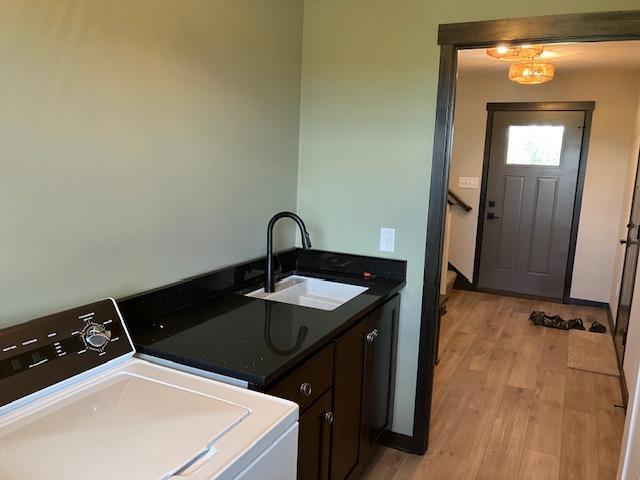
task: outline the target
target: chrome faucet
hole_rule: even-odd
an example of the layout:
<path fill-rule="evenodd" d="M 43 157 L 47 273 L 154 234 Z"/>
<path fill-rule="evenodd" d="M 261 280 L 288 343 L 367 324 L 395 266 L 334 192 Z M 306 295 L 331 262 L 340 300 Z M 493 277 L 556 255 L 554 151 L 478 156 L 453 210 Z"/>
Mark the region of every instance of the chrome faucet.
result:
<path fill-rule="evenodd" d="M 267 260 L 265 280 L 265 293 L 271 293 L 275 291 L 275 283 L 273 267 L 273 229 L 276 222 L 280 219 L 286 217 L 293 219 L 298 225 L 301 232 L 302 248 L 307 249 L 311 248 L 311 243 L 309 234 L 303 221 L 299 216 L 291 212 L 284 211 L 277 214 L 272 217 L 268 224 L 267 231 Z"/>

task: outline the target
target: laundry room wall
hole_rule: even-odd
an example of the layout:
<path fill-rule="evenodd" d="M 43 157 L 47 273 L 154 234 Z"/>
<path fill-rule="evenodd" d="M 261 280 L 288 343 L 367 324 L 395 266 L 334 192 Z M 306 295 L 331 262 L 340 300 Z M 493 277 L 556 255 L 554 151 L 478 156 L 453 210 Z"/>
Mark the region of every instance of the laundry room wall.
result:
<path fill-rule="evenodd" d="M 126 295 L 265 254 L 266 222 L 276 211 L 296 209 L 302 19 L 302 0 L 135 0 L 32 0 L 0 2 L 0 249 L 0 327 L 104 297 Z M 293 228 L 278 226 L 281 247 L 294 244 Z"/>

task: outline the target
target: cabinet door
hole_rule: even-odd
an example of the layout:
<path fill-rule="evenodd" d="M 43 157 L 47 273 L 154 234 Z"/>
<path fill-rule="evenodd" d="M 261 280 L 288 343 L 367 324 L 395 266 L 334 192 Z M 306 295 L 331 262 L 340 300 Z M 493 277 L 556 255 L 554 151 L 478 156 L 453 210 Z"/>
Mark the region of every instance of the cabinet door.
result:
<path fill-rule="evenodd" d="M 362 414 L 362 433 L 360 454 L 360 461 L 364 464 L 368 463 L 374 453 L 382 435 L 390 426 L 395 379 L 395 360 L 396 328 L 399 310 L 399 296 L 395 296 L 381 307 L 373 312 L 367 320 L 364 343 L 364 372 Z"/>
<path fill-rule="evenodd" d="M 363 320 L 335 341 L 335 356 L 334 369 L 335 373 L 334 386 L 334 413 L 335 419 L 332 435 L 331 476 L 333 480 L 345 479 L 358 463 L 361 427 L 362 381 L 363 371 L 364 337 L 367 321 Z"/>
<path fill-rule="evenodd" d="M 333 415 L 331 411 L 331 403 L 332 391 L 330 390 L 324 394 L 312 405 L 306 411 L 299 419 L 298 480 L 325 480 L 329 478 L 329 468 L 331 433 L 331 424 L 333 420 Z"/>

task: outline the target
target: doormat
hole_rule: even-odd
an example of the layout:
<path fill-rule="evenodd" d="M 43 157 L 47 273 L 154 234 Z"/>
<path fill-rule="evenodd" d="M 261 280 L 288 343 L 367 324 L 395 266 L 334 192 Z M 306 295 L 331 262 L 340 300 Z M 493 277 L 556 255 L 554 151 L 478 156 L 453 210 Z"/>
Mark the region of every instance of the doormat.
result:
<path fill-rule="evenodd" d="M 569 334 L 568 351 L 568 361 L 567 366 L 574 369 L 613 376 L 619 377 L 619 369 L 612 339 L 609 334 L 601 334 L 577 330 L 570 330 Z"/>

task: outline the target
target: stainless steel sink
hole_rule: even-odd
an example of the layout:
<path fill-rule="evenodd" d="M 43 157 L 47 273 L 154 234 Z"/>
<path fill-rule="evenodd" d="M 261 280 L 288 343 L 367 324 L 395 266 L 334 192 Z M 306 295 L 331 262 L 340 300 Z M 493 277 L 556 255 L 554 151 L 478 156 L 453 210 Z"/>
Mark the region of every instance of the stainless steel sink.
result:
<path fill-rule="evenodd" d="M 250 297 L 291 304 L 329 311 L 333 310 L 366 291 L 368 287 L 359 286 L 295 275 L 291 275 L 277 282 L 273 293 L 266 293 L 263 288 L 251 292 L 245 295 Z"/>

